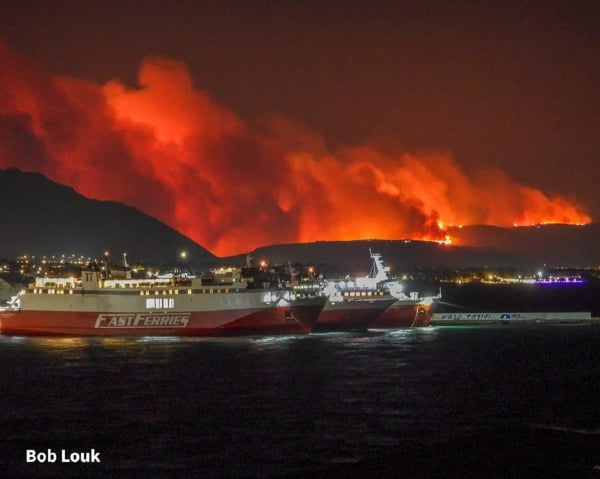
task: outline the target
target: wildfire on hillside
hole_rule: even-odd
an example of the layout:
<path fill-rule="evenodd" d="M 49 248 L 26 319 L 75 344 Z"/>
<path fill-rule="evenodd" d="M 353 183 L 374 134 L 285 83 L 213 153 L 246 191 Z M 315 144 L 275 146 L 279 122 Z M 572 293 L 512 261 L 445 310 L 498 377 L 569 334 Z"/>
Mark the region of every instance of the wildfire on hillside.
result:
<path fill-rule="evenodd" d="M 448 151 L 407 152 L 392 155 L 371 144 L 328 148 L 320 135 L 280 116 L 272 116 L 261 127 L 249 123 L 196 87 L 184 64 L 167 58 L 147 58 L 141 65 L 137 87 L 128 87 L 117 79 L 101 85 L 88 80 L 50 74 L 0 44 L 0 166 L 39 172 L 55 181 L 69 185 L 86 197 L 124 202 L 164 222 L 220 256 L 247 251 L 264 244 L 374 238 L 386 239 L 409 238 L 451 242 L 444 225 L 479 224 L 589 223 L 590 218 L 576 202 L 517 183 L 500 170 L 484 169 L 469 176 L 463 171 Z"/>

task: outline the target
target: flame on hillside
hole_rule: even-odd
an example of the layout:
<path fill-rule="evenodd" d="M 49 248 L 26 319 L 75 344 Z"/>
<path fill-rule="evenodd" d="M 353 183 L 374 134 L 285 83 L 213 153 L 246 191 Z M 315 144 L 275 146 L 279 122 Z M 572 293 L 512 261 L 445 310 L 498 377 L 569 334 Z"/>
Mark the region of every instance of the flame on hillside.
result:
<path fill-rule="evenodd" d="M 329 149 L 320 135 L 281 117 L 273 116 L 260 128 L 249 124 L 229 109 L 213 100 L 208 92 L 196 87 L 184 64 L 167 58 L 146 58 L 140 67 L 138 85 L 134 89 L 115 79 L 103 85 L 76 78 L 52 75 L 0 45 L 0 166 L 39 172 L 93 199 L 122 201 L 164 222 L 220 256 L 249 251 L 258 246 L 275 243 L 375 238 L 386 239 L 408 238 L 452 242 L 443 225 L 476 224 L 508 225 L 556 222 L 585 224 L 591 220 L 577 203 L 520 184 L 499 170 L 483 169 L 469 178 L 447 151 L 436 151 L 389 154 L 370 144 Z"/>

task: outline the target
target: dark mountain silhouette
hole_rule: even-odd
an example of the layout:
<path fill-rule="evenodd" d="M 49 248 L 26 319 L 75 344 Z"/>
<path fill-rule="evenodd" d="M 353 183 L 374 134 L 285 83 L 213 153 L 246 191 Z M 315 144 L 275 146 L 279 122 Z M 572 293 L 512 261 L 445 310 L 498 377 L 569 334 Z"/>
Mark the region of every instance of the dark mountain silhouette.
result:
<path fill-rule="evenodd" d="M 75 253 L 98 258 L 108 249 L 115 258 L 126 252 L 131 260 L 156 265 L 176 263 L 180 252 L 185 250 L 193 267 L 221 263 L 240 265 L 245 261 L 245 255 L 217 258 L 206 249 L 171 228 L 131 207 L 115 202 L 90 200 L 80 195 L 71 188 L 51 181 L 41 174 L 25 172 L 13 168 L 0 171 L 0 258 L 12 259 L 22 254 L 50 255 Z M 264 246 L 249 253 L 257 259 L 266 258 L 271 264 L 306 263 L 336 266 L 339 271 L 349 273 L 368 272 L 370 263 L 369 249 L 382 254 L 386 262 L 395 271 L 406 271 L 421 268 L 505 267 L 528 268 L 543 265 L 550 267 L 586 267 L 600 265 L 600 223 L 583 226 L 555 225 L 521 228 L 502 228 L 490 226 L 467 226 L 450 230 L 461 246 L 447 246 L 436 243 L 410 240 L 384 240 L 334 241 Z"/>
<path fill-rule="evenodd" d="M 210 252 L 171 228 L 131 207 L 115 202 L 98 201 L 85 198 L 71 188 L 51 181 L 41 174 L 22 172 L 14 168 L 0 171 L 0 258 L 13 259 L 22 254 L 44 255 L 77 254 L 98 258 L 108 250 L 112 257 L 118 258 L 126 251 L 130 260 L 152 263 L 177 262 L 181 252 L 185 250 L 191 263 L 211 263 L 216 259 Z"/>
<path fill-rule="evenodd" d="M 453 247 L 431 242 L 408 240 L 358 240 L 354 241 L 328 241 L 299 244 L 273 245 L 257 248 L 251 255 L 257 260 L 264 258 L 273 264 L 289 262 L 312 263 L 322 266 L 327 266 L 341 274 L 368 273 L 371 262 L 369 250 L 381 254 L 387 264 L 394 272 L 415 270 L 421 268 L 462 268 L 487 266 L 494 267 L 534 267 L 534 263 L 524 257 L 520 257 L 509 252 L 482 247 Z"/>
<path fill-rule="evenodd" d="M 511 252 L 522 257 L 526 257 L 539 264 L 545 264 L 551 267 L 596 267 L 600 265 L 600 222 L 579 226 L 559 224 L 554 224 L 512 228 L 501 228 L 492 226 L 476 225 L 450 229 L 450 234 L 457 239 L 458 243 L 492 248 Z"/>

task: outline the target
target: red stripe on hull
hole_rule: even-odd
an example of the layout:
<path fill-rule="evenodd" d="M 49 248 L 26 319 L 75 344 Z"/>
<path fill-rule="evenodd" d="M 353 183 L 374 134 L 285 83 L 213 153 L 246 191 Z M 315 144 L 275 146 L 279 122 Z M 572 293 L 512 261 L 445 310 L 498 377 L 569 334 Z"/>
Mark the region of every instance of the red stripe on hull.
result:
<path fill-rule="evenodd" d="M 371 329 L 395 329 L 400 328 L 428 326 L 430 322 L 429 308 L 426 305 L 413 303 L 405 304 L 399 301 L 393 304 L 382 313 L 369 327 Z"/>
<path fill-rule="evenodd" d="M 320 314 L 314 329 L 315 332 L 363 331 L 392 304 L 395 300 L 376 300 L 372 301 L 345 301 L 333 304 L 328 302 Z"/>
<path fill-rule="evenodd" d="M 261 310 L 243 317 L 217 330 L 213 330 L 212 335 L 220 335 L 224 336 L 235 335 L 278 334 L 308 334 L 312 331 L 323 306 L 320 302 L 319 304 L 299 306 L 282 307 L 275 309 Z"/>
<path fill-rule="evenodd" d="M 242 311 L 225 311 L 182 313 L 113 313 L 77 312 L 21 311 L 0 316 L 0 330 L 1 334 L 22 335 L 86 336 L 231 336 L 273 334 L 306 334 L 311 332 L 323 306 L 323 301 L 309 304 Z"/>

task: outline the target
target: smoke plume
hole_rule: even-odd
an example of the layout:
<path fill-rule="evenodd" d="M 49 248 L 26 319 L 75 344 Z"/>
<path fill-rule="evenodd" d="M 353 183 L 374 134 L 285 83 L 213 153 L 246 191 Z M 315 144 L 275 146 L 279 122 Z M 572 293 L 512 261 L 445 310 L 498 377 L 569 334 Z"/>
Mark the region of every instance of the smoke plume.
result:
<path fill-rule="evenodd" d="M 512 225 L 549 222 L 584 223 L 591 221 L 578 204 L 559 196 L 551 196 L 516 182 L 500 171 L 483 169 L 469 178 L 447 151 L 390 154 L 372 145 L 329 148 L 319 135 L 290 120 L 273 115 L 263 125 L 250 125 L 195 84 L 184 64 L 167 58 L 146 58 L 140 67 L 137 87 L 129 87 L 117 79 L 101 84 L 86 80 L 50 74 L 0 43 L 0 166 L 39 172 L 56 181 L 68 185 L 89 198 L 119 201 L 135 207 L 169 225 L 220 256 L 250 251 L 261 244 L 371 238 L 403 238 L 444 240 L 447 225 L 474 224 Z"/>

